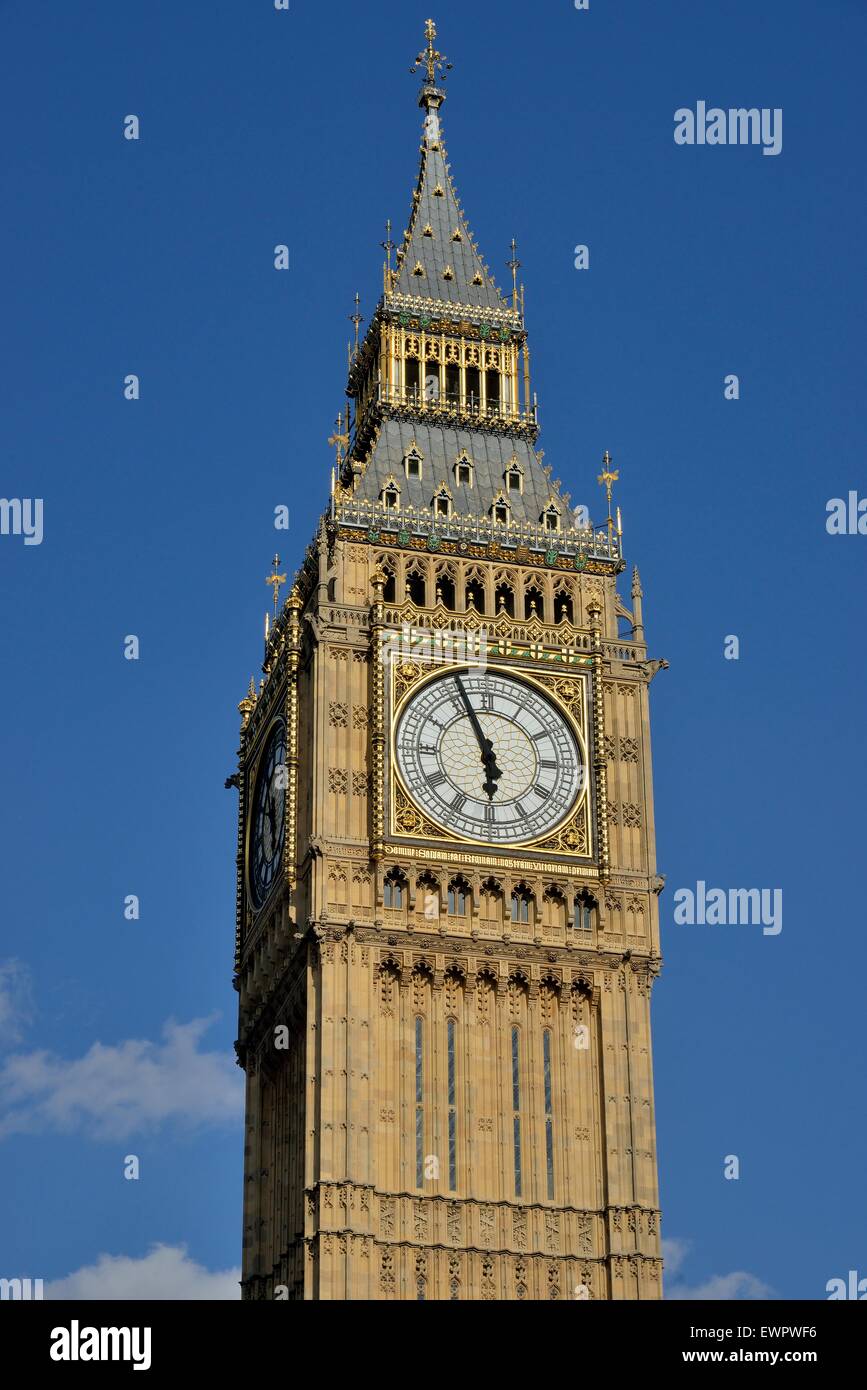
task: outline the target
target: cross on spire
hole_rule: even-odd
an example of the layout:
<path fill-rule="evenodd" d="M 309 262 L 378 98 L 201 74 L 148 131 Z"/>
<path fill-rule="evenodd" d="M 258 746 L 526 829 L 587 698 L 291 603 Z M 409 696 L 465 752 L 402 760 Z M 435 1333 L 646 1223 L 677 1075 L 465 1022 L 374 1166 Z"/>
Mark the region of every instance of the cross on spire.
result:
<path fill-rule="evenodd" d="M 427 40 L 427 48 L 419 53 L 410 71 L 414 75 L 422 66 L 426 71 L 427 85 L 435 87 L 438 79 L 445 80 L 445 74 L 452 69 L 452 64 L 446 60 L 445 55 L 435 48 L 434 43 L 437 36 L 437 31 L 435 23 L 432 19 L 427 19 L 425 25 L 425 36 Z"/>

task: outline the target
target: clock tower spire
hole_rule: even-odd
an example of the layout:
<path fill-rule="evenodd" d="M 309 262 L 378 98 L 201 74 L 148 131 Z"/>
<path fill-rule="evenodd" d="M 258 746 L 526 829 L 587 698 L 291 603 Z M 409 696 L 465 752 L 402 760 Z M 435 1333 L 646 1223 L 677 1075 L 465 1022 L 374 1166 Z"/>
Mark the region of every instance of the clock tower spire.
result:
<path fill-rule="evenodd" d="M 616 586 L 625 564 L 610 492 L 618 475 L 606 452 L 601 479 L 609 509 L 598 525 L 576 513 L 536 446 L 539 428 L 513 240 L 511 291 L 504 297 L 482 257 L 455 188 L 442 123 L 446 61 L 431 19 L 413 71 L 422 73 L 420 166 L 403 237 L 386 230 L 382 296 L 349 358 L 350 426 L 341 416 L 329 442 L 337 451 L 330 502 L 282 607 L 277 560 L 271 577 L 276 605 L 259 688 L 242 701 L 238 785 L 236 986 L 239 994 L 238 1058 L 247 1075 L 243 1297 L 342 1300 L 644 1299 L 662 1296 L 648 1006 L 660 956 L 647 687 L 660 662 L 648 661 L 640 581 L 633 579 L 630 609 Z"/>

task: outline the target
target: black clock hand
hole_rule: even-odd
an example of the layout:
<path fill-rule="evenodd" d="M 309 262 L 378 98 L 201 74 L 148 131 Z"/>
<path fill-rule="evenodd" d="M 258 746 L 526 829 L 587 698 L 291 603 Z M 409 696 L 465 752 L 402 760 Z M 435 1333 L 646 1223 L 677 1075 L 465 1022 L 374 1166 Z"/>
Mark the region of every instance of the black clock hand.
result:
<path fill-rule="evenodd" d="M 468 715 L 480 748 L 481 758 L 487 778 L 482 786 L 491 801 L 497 789 L 496 782 L 502 777 L 502 772 L 498 767 L 492 741 L 486 737 L 460 677 L 456 676 L 455 680 L 463 703 Z"/>

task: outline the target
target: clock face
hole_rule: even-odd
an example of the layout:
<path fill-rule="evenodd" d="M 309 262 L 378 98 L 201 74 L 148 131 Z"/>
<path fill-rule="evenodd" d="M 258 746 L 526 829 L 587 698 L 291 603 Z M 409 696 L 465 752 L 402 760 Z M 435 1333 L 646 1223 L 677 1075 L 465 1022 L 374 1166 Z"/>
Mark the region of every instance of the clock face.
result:
<path fill-rule="evenodd" d="M 273 885 L 282 860 L 284 840 L 286 787 L 286 747 L 284 726 L 278 723 L 270 733 L 258 771 L 253 801 L 252 816 L 250 883 L 253 896 L 257 906 L 263 902 Z"/>
<path fill-rule="evenodd" d="M 399 719 L 395 741 L 397 766 L 408 791 L 428 816 L 466 839 L 505 844 L 532 841 L 554 829 L 570 813 L 583 786 L 583 762 L 576 737 L 563 715 L 535 687 L 504 673 L 472 671 L 449 672 L 427 683 L 410 699 Z"/>

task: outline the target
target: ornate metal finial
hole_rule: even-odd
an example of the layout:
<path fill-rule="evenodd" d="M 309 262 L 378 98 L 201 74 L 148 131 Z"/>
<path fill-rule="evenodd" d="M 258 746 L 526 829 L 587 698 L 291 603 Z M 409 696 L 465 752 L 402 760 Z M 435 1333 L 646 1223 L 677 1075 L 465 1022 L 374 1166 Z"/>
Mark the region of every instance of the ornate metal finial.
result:
<path fill-rule="evenodd" d="M 338 415 L 336 422 L 336 431 L 328 439 L 328 445 L 336 448 L 337 472 L 339 477 L 343 460 L 343 450 L 348 449 L 349 442 L 348 415 L 347 416 L 347 429 L 343 432 L 343 415 L 341 410 Z"/>
<path fill-rule="evenodd" d="M 395 244 L 392 240 L 392 223 L 390 217 L 386 223 L 386 239 L 380 244 L 386 253 L 386 264 L 384 268 L 385 289 L 388 291 L 392 288 L 392 253 L 395 249 Z"/>
<path fill-rule="evenodd" d="M 613 470 L 611 466 L 613 461 L 607 448 L 603 456 L 603 471 L 598 478 L 599 485 L 605 485 L 608 508 L 608 528 L 610 536 L 613 529 L 612 506 L 612 493 L 614 484 L 619 480 L 619 471 Z"/>
<path fill-rule="evenodd" d="M 513 284 L 513 308 L 517 311 L 518 303 L 518 295 L 517 272 L 521 267 L 522 264 L 517 257 L 517 242 L 513 236 L 511 244 L 512 258 L 505 264 L 512 270 Z"/>
<path fill-rule="evenodd" d="M 355 293 L 355 309 L 353 314 L 349 316 L 349 320 L 354 324 L 355 336 L 354 350 L 352 360 L 354 361 L 358 356 L 359 330 L 359 326 L 363 321 L 363 317 L 360 313 L 360 297 L 358 292 Z"/>
<path fill-rule="evenodd" d="M 265 580 L 266 584 L 270 585 L 273 590 L 274 614 L 276 620 L 278 611 L 279 591 L 280 587 L 286 582 L 287 575 L 278 573 L 280 562 L 279 554 L 275 554 L 272 564 L 273 566 L 272 573 Z"/>
<path fill-rule="evenodd" d="M 421 68 L 425 68 L 427 81 L 426 85 L 435 87 L 438 80 L 445 80 L 445 74 L 452 69 L 452 65 L 441 52 L 434 47 L 434 42 L 437 36 L 437 31 L 435 23 L 432 19 L 428 19 L 425 24 L 425 36 L 427 40 L 427 48 L 419 53 L 410 71 L 413 75 Z"/>

